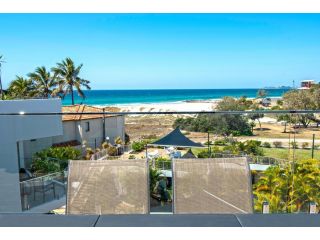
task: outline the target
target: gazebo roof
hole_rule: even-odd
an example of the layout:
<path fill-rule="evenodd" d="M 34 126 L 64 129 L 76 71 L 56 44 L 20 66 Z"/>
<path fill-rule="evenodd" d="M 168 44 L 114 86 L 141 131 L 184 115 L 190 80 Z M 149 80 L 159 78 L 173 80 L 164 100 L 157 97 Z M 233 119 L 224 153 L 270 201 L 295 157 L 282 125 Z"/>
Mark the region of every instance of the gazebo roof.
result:
<path fill-rule="evenodd" d="M 191 149 L 189 149 L 181 158 L 185 159 L 186 158 L 192 158 L 193 159 L 197 157 L 193 154 L 193 153 Z"/>
<path fill-rule="evenodd" d="M 177 126 L 177 128 L 159 140 L 154 142 L 148 145 L 167 146 L 186 147 L 205 147 L 200 143 L 198 143 L 194 142 L 181 133 L 180 129 Z"/>

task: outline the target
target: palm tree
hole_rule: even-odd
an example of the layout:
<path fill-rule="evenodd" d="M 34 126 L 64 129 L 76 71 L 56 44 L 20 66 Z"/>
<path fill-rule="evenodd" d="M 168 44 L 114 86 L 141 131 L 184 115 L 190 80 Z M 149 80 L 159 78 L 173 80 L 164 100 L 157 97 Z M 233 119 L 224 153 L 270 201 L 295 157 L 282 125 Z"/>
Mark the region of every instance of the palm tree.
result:
<path fill-rule="evenodd" d="M 35 96 L 35 89 L 33 83 L 31 79 L 26 79 L 20 76 L 16 76 L 16 79 L 11 82 L 8 89 L 9 95 L 10 95 L 14 98 L 27 98 Z"/>
<path fill-rule="evenodd" d="M 273 166 L 268 168 L 259 179 L 257 183 L 254 185 L 255 205 L 255 210 L 260 211 L 262 208 L 262 204 L 265 200 L 269 202 L 270 210 L 272 212 L 296 212 L 307 211 L 310 202 L 320 203 L 320 161 L 315 159 L 311 159 L 309 160 L 299 160 L 293 165 L 288 162 L 284 168 L 277 166 Z"/>
<path fill-rule="evenodd" d="M 1 71 L 2 63 L 4 63 L 3 56 L 4 55 L 0 55 L 0 91 L 1 99 L 4 100 L 4 95 L 2 86 Z"/>
<path fill-rule="evenodd" d="M 37 95 L 42 97 L 49 98 L 50 96 L 54 96 L 57 92 L 58 89 L 56 87 L 58 86 L 58 82 L 55 76 L 51 76 L 51 74 L 48 70 L 47 72 L 46 68 L 44 66 L 36 68 L 35 72 L 27 74 L 34 83 L 37 93 Z"/>
<path fill-rule="evenodd" d="M 259 89 L 257 93 L 257 98 L 262 98 L 262 99 L 266 97 L 268 95 L 267 91 L 263 89 Z"/>
<path fill-rule="evenodd" d="M 81 89 L 82 86 L 86 88 L 87 89 L 91 89 L 89 85 L 90 81 L 83 79 L 79 77 L 80 71 L 83 65 L 83 64 L 78 65 L 80 66 L 75 66 L 74 62 L 69 58 L 64 59 L 61 63 L 57 63 L 57 66 L 53 68 L 52 69 L 58 79 L 59 83 L 59 93 L 61 93 L 63 98 L 66 94 L 71 93 L 72 103 L 73 106 L 74 104 L 74 91 L 73 93 L 74 88 L 76 89 L 80 97 L 85 98 L 85 94 L 84 93 Z"/>

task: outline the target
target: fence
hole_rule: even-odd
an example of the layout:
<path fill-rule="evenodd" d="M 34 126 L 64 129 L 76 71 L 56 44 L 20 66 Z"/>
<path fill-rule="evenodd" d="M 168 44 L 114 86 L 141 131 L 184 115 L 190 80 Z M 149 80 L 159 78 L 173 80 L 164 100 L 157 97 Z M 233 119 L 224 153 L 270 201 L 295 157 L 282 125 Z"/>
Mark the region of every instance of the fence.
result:
<path fill-rule="evenodd" d="M 20 182 L 21 202 L 23 211 L 28 210 L 48 202 L 58 199 L 65 196 L 66 192 L 66 177 L 64 172 L 58 172 L 39 177 Z"/>

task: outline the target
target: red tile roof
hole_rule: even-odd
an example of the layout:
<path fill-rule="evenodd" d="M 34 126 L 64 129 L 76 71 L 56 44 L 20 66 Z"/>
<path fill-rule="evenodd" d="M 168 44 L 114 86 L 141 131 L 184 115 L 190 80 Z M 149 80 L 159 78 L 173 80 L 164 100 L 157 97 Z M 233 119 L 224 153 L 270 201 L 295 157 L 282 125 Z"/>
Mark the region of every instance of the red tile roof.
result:
<path fill-rule="evenodd" d="M 62 108 L 62 112 L 65 113 L 77 113 L 79 114 L 71 115 L 63 115 L 62 117 L 62 121 L 77 121 L 91 119 L 95 119 L 102 118 L 103 116 L 103 110 L 102 108 L 79 104 L 77 105 L 63 106 Z M 107 112 L 116 112 L 120 110 L 118 108 L 110 107 L 106 107 L 105 110 Z M 107 115 L 106 113 L 105 117 L 109 117 L 120 116 L 118 115 Z M 85 114 L 87 112 L 94 113 L 98 113 L 96 114 Z"/>

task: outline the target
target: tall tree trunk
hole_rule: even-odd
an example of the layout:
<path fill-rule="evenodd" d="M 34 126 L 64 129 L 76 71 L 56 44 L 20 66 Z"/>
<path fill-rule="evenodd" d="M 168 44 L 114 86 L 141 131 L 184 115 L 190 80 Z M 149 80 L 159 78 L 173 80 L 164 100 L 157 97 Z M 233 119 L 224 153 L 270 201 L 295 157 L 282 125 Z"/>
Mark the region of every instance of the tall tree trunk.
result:
<path fill-rule="evenodd" d="M 74 105 L 74 96 L 73 89 L 73 85 L 71 85 L 71 93 L 72 101 L 72 105 Z"/>

